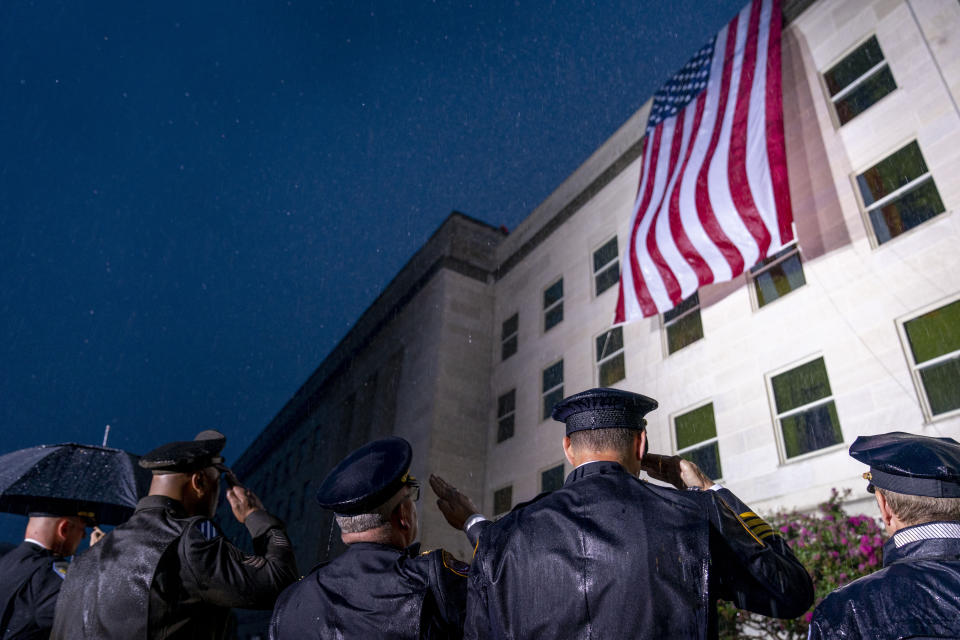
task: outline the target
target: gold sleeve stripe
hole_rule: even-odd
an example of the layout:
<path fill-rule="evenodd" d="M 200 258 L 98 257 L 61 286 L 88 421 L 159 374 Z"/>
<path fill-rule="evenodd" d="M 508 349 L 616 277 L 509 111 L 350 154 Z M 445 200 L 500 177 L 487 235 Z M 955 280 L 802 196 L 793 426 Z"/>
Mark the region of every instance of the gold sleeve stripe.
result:
<path fill-rule="evenodd" d="M 761 539 L 765 539 L 774 535 L 776 533 L 772 530 L 770 530 L 763 533 L 760 533 L 759 536 Z"/>
<path fill-rule="evenodd" d="M 763 536 L 765 534 L 773 533 L 772 527 L 767 525 L 760 527 L 755 527 L 751 528 L 752 532 L 759 536 Z"/>
<path fill-rule="evenodd" d="M 759 544 L 763 547 L 766 546 L 759 537 L 754 534 L 746 524 L 743 519 L 743 516 L 756 516 L 752 512 L 748 512 L 739 515 L 722 500 L 718 500 L 722 505 L 727 508 L 743 527 L 746 532 Z"/>
<path fill-rule="evenodd" d="M 752 527 L 765 525 L 769 523 L 760 518 L 752 518 L 750 519 L 746 519 L 745 522 L 747 525 Z"/>

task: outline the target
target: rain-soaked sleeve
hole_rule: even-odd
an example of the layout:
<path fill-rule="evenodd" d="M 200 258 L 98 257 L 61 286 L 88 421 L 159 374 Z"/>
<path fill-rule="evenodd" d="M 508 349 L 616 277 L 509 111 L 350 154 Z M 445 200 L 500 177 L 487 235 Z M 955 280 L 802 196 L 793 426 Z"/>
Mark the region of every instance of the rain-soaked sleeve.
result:
<path fill-rule="evenodd" d="M 430 563 L 431 575 L 429 579 L 430 585 L 437 611 L 433 612 L 448 636 L 445 637 L 462 638 L 466 611 L 467 583 L 470 566 L 456 558 L 443 548 L 425 554 Z"/>
<path fill-rule="evenodd" d="M 245 523 L 253 540 L 255 554 L 249 556 L 229 542 L 209 520 L 202 519 L 191 523 L 181 538 L 179 552 L 183 564 L 182 575 L 187 590 L 206 602 L 220 606 L 259 609 L 272 609 L 281 591 L 298 578 L 293 551 L 281 521 L 261 509 L 248 515 Z"/>
<path fill-rule="evenodd" d="M 483 569 L 481 559 L 483 552 L 482 540 L 475 553 L 467 581 L 467 592 L 466 615 L 464 626 L 464 639 L 475 640 L 490 638 L 492 633 L 489 617 L 489 610 L 486 590 L 488 583 L 483 574 Z"/>
<path fill-rule="evenodd" d="M 764 615 L 782 618 L 794 618 L 806 612 L 813 602 L 814 594 L 812 582 L 806 570 L 793 554 L 784 540 L 761 518 L 727 489 L 722 488 L 717 491 L 706 491 L 712 528 L 711 537 L 712 588 L 714 595 L 733 603 L 740 608 Z"/>

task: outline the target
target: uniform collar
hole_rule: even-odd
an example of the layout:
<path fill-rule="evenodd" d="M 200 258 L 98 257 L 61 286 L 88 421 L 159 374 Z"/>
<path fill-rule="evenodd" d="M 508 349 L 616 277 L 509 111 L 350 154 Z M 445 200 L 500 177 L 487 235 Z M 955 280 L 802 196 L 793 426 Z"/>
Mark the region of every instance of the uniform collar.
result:
<path fill-rule="evenodd" d="M 390 551 L 402 555 L 406 555 L 410 557 L 414 557 L 420 555 L 420 543 L 416 542 L 404 549 L 401 549 L 393 546 L 375 542 L 356 542 L 349 545 L 349 549 L 380 551 Z"/>
<path fill-rule="evenodd" d="M 585 477 L 597 474 L 620 473 L 628 473 L 619 463 L 611 461 L 592 461 L 578 466 L 569 474 L 564 484 L 566 485 Z"/>
<path fill-rule="evenodd" d="M 930 522 L 904 528 L 896 532 L 884 545 L 884 567 L 897 562 L 926 559 L 949 558 L 955 558 L 960 557 L 960 522 L 952 521 L 945 522 Z"/>
<path fill-rule="evenodd" d="M 148 509 L 154 509 L 161 508 L 173 512 L 175 516 L 184 517 L 188 516 L 182 503 L 166 496 L 158 495 L 149 495 L 140 499 L 137 504 L 136 512 Z"/>

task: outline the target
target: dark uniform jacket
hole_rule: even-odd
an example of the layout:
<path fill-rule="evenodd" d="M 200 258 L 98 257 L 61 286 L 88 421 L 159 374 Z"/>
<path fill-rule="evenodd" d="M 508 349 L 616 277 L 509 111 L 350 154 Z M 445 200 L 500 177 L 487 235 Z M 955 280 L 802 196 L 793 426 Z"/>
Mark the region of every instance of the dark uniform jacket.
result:
<path fill-rule="evenodd" d="M 640 481 L 615 462 L 592 462 L 574 469 L 562 488 L 518 507 L 484 531 L 471 567 L 465 638 L 595 638 L 709 638 L 717 635 L 715 600 L 721 597 L 751 611 L 781 617 L 798 617 L 813 603 L 813 589 L 809 576 L 781 538 L 729 491 L 677 491 Z"/>
<path fill-rule="evenodd" d="M 257 556 L 246 555 L 224 538 L 208 518 L 187 516 L 180 502 L 161 496 L 149 496 L 141 499 L 133 516 L 82 555 L 73 564 L 59 596 L 52 640 L 219 639 L 224 635 L 230 607 L 270 609 L 281 590 L 297 578 L 292 549 L 281 522 L 263 510 L 250 514 L 245 523 L 253 539 Z"/>
<path fill-rule="evenodd" d="M 321 638 L 404 640 L 461 638 L 465 611 L 467 566 L 442 549 L 418 555 L 419 544 L 403 550 L 380 544 L 363 542 L 353 544 L 341 555 L 328 564 L 319 567 L 283 593 L 277 603 L 270 626 L 270 640 L 293 640 Z"/>
<path fill-rule="evenodd" d="M 934 522 L 901 529 L 884 544 L 883 560 L 884 568 L 836 590 L 821 602 L 815 610 L 810 629 L 810 638 L 882 638 L 889 639 L 914 638 L 960 638 L 960 522 Z"/>
<path fill-rule="evenodd" d="M 57 596 L 61 587 L 67 563 L 48 550 L 31 542 L 26 541 L 0 558 L 0 639 L 5 640 L 48 639 L 52 627 Z"/>

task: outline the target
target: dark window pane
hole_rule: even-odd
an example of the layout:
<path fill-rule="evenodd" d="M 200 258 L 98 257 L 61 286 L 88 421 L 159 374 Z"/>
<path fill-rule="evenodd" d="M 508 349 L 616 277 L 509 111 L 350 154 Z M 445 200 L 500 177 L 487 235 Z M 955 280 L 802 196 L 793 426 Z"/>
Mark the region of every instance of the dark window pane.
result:
<path fill-rule="evenodd" d="M 518 346 L 518 339 L 516 335 L 510 338 L 502 343 L 502 360 L 505 360 L 517 352 Z"/>
<path fill-rule="evenodd" d="M 494 516 L 509 511 L 512 505 L 512 485 L 495 491 L 494 496 Z"/>
<path fill-rule="evenodd" d="M 601 364 L 599 370 L 599 383 L 601 387 L 608 387 L 617 382 L 625 378 L 625 363 L 624 354 L 620 353 Z"/>
<path fill-rule="evenodd" d="M 772 384 L 777 413 L 783 413 L 831 395 L 831 390 L 823 357 L 817 359 L 786 372 L 773 377 Z"/>
<path fill-rule="evenodd" d="M 602 272 L 596 275 L 595 282 L 597 296 L 613 286 L 617 285 L 619 281 L 619 263 L 614 263 Z"/>
<path fill-rule="evenodd" d="M 703 338 L 703 331 L 699 309 L 690 313 L 674 323 L 667 326 L 667 331 L 668 353 L 671 354 Z"/>
<path fill-rule="evenodd" d="M 602 267 L 618 257 L 618 250 L 617 239 L 614 237 L 608 242 L 604 244 L 601 248 L 594 252 L 593 257 L 593 268 L 594 272 L 599 271 Z"/>
<path fill-rule="evenodd" d="M 775 262 L 781 258 L 791 253 L 795 252 L 797 248 L 795 243 L 781 249 L 776 253 L 760 261 L 750 269 L 752 275 L 762 271 L 763 271 L 766 266 Z"/>
<path fill-rule="evenodd" d="M 563 297 L 563 280 L 561 279 L 544 291 L 544 310 L 548 307 L 559 300 Z"/>
<path fill-rule="evenodd" d="M 867 109 L 897 88 L 896 83 L 889 68 L 885 66 L 866 79 L 834 103 L 839 121 L 841 125 L 845 124 Z"/>
<path fill-rule="evenodd" d="M 722 473 L 717 442 L 714 442 L 698 448 L 683 452 L 680 456 L 695 463 L 708 477 L 715 480 L 722 477 Z"/>
<path fill-rule="evenodd" d="M 831 401 L 785 418 L 781 419 L 781 423 L 786 457 L 790 458 L 833 445 L 842 442 L 842 435 L 834 402 Z"/>
<path fill-rule="evenodd" d="M 544 369 L 542 379 L 542 391 L 545 392 L 553 387 L 562 383 L 563 381 L 563 362 L 562 360 Z"/>
<path fill-rule="evenodd" d="M 716 428 L 712 402 L 675 418 L 675 424 L 677 440 L 677 449 L 683 449 L 708 439 L 716 437 Z"/>
<path fill-rule="evenodd" d="M 956 357 L 930 366 L 920 370 L 920 376 L 929 401 L 932 415 L 936 415 L 960 408 L 960 357 Z"/>
<path fill-rule="evenodd" d="M 545 420 L 551 417 L 554 406 L 563 399 L 563 388 L 562 386 L 544 396 L 543 405 L 543 419 Z"/>
<path fill-rule="evenodd" d="M 911 229 L 945 211 L 944 206 L 932 178 L 924 182 L 918 187 L 907 192 L 886 205 L 870 211 L 869 216 L 879 244 L 883 243 Z"/>
<path fill-rule="evenodd" d="M 510 438 L 514 435 L 514 424 L 515 426 L 514 414 L 510 414 L 509 416 L 503 418 L 498 421 L 497 442 L 502 442 Z"/>
<path fill-rule="evenodd" d="M 865 206 L 869 206 L 927 172 L 927 167 L 916 141 L 914 141 L 889 156 L 864 172 L 857 176 L 857 183 L 864 201 Z"/>
<path fill-rule="evenodd" d="M 515 390 L 510 390 L 510 391 L 498 397 L 498 409 L 497 413 L 498 417 L 502 417 L 508 413 L 515 411 Z"/>
<path fill-rule="evenodd" d="M 596 357 L 598 361 L 618 351 L 622 350 L 624 345 L 623 340 L 623 334 L 622 327 L 618 326 L 601 335 L 596 338 Z"/>
<path fill-rule="evenodd" d="M 563 304 L 561 302 L 545 313 L 545 331 L 550 329 L 561 322 L 563 319 Z"/>
<path fill-rule="evenodd" d="M 754 277 L 754 284 L 759 308 L 781 297 L 805 284 L 805 279 L 799 255 L 795 254 Z"/>
<path fill-rule="evenodd" d="M 911 346 L 915 362 L 919 364 L 931 359 L 960 349 L 960 299 L 947 305 L 924 314 L 903 324 Z"/>
<path fill-rule="evenodd" d="M 541 477 L 541 491 L 544 492 L 554 491 L 562 487 L 564 482 L 564 468 L 562 464 L 542 472 Z"/>
<path fill-rule="evenodd" d="M 861 76 L 877 64 L 885 59 L 875 36 L 867 41 L 826 72 L 824 77 L 831 96 L 836 94 Z"/>
<path fill-rule="evenodd" d="M 501 340 L 518 332 L 518 314 L 515 314 L 502 323 L 502 331 Z"/>
<path fill-rule="evenodd" d="M 685 312 L 699 305 L 699 297 L 698 292 L 696 292 L 676 306 L 663 314 L 664 322 L 669 322 L 681 315 Z"/>

